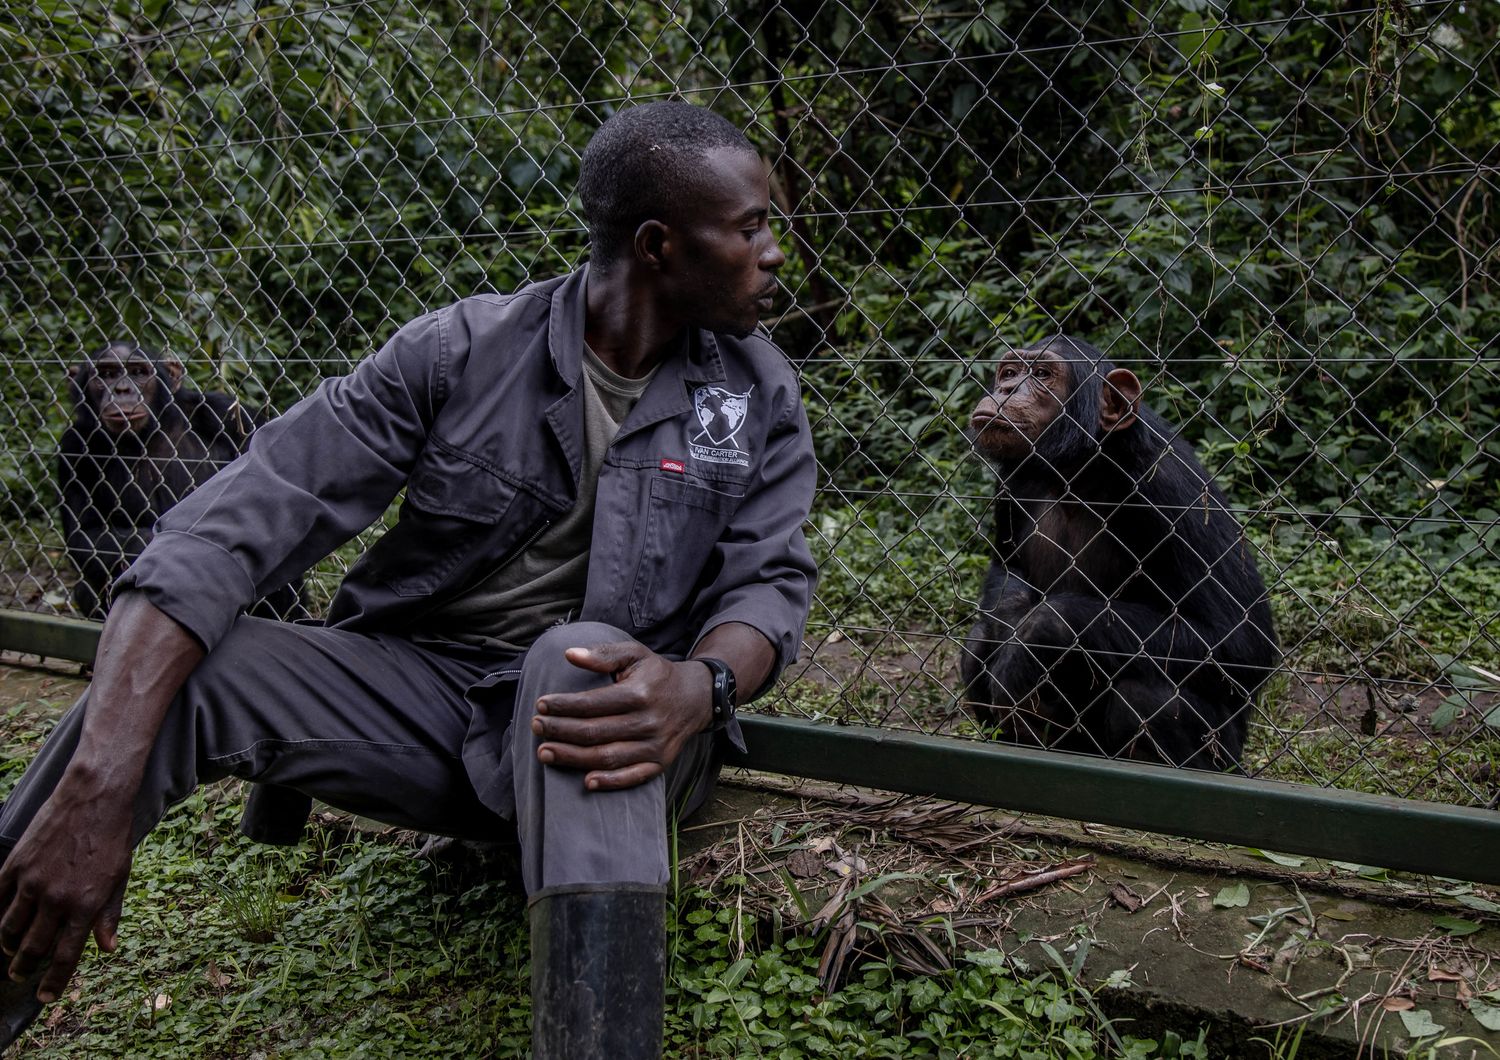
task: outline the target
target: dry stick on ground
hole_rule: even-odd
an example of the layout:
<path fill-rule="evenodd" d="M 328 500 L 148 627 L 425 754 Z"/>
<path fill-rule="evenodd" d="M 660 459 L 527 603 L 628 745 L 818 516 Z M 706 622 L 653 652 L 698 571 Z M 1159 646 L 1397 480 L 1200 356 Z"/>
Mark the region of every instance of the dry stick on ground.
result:
<path fill-rule="evenodd" d="M 1080 874 L 1093 867 L 1094 859 L 1091 855 L 1077 861 L 1061 865 L 1048 870 L 1001 883 L 985 891 L 974 900 L 977 903 L 1033 890 L 1054 882 Z"/>

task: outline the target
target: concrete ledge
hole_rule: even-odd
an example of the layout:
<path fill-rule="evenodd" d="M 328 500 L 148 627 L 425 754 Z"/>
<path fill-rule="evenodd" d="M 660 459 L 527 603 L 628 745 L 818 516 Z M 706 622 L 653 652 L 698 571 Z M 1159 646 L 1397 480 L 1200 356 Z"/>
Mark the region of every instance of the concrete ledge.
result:
<path fill-rule="evenodd" d="M 784 930 L 796 930 L 802 906 L 819 909 L 845 885 L 836 862 L 813 876 L 790 878 L 820 863 L 799 850 L 857 850 L 867 869 L 858 884 L 905 866 L 912 874 L 857 899 L 852 923 L 875 925 L 854 943 L 879 959 L 883 940 L 919 930 L 955 960 L 975 949 L 998 949 L 1023 976 L 1064 973 L 1043 944 L 1070 966 L 1121 1035 L 1159 1038 L 1168 1031 L 1189 1037 L 1207 1027 L 1209 1056 L 1228 1059 L 1270 1056 L 1264 1042 L 1302 1035 L 1297 1060 L 1407 1055 L 1416 1040 L 1403 1017 L 1441 1027 L 1443 1038 L 1469 1039 L 1432 1055 L 1466 1058 L 1500 1050 L 1500 1035 L 1485 1028 L 1468 1005 L 1500 984 L 1500 928 L 1495 915 L 1474 909 L 1498 896 L 1472 888 L 1451 888 L 1457 897 L 1434 893 L 1420 881 L 1374 880 L 1316 865 L 1297 873 L 1263 862 L 1271 874 L 1260 875 L 1247 852 L 1196 846 L 1191 863 L 1155 861 L 1150 838 L 1109 830 L 1104 838 L 1066 822 L 890 797 L 861 789 L 780 782 L 780 778 L 740 773 L 726 779 L 709 808 L 686 826 L 682 846 L 685 869 L 722 859 L 749 882 L 724 894 L 750 911 L 773 909 Z M 985 893 L 996 879 L 1017 878 L 1090 858 L 1086 870 L 1033 889 L 968 904 L 954 892 Z M 959 820 L 987 841 L 967 844 Z M 952 859 L 933 853 L 947 843 L 962 851 Z M 947 822 L 936 826 L 922 820 L 930 812 Z M 942 844 L 923 839 L 947 832 Z"/>

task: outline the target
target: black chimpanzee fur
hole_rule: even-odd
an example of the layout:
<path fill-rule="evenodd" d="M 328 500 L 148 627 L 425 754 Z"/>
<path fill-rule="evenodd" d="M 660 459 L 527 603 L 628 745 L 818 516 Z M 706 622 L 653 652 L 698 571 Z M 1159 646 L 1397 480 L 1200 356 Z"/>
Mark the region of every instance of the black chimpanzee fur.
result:
<path fill-rule="evenodd" d="M 257 423 L 230 394 L 197 391 L 183 383 L 180 362 L 131 341 L 116 341 L 69 371 L 69 391 L 76 418 L 60 439 L 59 474 L 62 520 L 68 554 L 80 575 L 72 593 L 76 609 L 88 618 L 103 618 L 109 608 L 111 584 L 151 541 L 155 519 L 243 451 Z M 304 617 L 299 581 L 269 594 L 253 611 L 268 617 Z"/>
<path fill-rule="evenodd" d="M 979 719 L 995 726 L 1000 737 L 1039 746 L 1211 769 L 1237 768 L 1255 699 L 1280 659 L 1265 588 L 1240 528 L 1226 508 L 1225 497 L 1172 426 L 1139 401 L 1139 382 L 1086 342 L 1057 335 L 1031 349 L 1051 355 L 1060 412 L 1040 429 L 1028 431 L 1001 411 L 1017 386 L 1015 366 L 998 370 L 995 393 L 977 409 L 970 435 L 999 470 L 993 560 L 983 585 L 979 616 L 964 645 L 962 674 L 968 699 Z M 1122 402 L 1112 378 L 1134 392 Z M 1025 398 L 1017 396 L 1017 418 L 1025 416 Z"/>

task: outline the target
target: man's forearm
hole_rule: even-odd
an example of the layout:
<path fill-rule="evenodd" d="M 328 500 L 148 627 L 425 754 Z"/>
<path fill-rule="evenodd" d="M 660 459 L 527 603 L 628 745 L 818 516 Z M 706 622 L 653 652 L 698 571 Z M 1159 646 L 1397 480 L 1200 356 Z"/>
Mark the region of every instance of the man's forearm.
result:
<path fill-rule="evenodd" d="M 126 592 L 119 597 L 106 620 L 95 662 L 95 672 L 79 743 L 63 782 L 82 783 L 91 791 L 132 797 L 139 788 L 147 759 L 171 701 L 205 654 L 201 646 L 184 628 L 150 603 L 142 592 Z"/>
<path fill-rule="evenodd" d="M 745 702 L 764 685 L 776 662 L 775 649 L 763 634 L 752 626 L 737 622 L 726 622 L 714 628 L 694 646 L 691 657 L 711 657 L 723 660 L 734 672 L 736 687 L 743 691 Z"/>

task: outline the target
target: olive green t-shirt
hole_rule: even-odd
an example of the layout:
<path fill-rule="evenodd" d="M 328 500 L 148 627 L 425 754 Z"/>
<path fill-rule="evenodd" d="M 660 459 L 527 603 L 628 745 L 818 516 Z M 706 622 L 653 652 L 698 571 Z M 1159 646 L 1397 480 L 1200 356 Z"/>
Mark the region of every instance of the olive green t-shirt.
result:
<path fill-rule="evenodd" d="M 640 379 L 627 379 L 608 368 L 591 349 L 585 347 L 582 374 L 584 430 L 584 445 L 577 500 L 573 507 L 541 532 L 529 546 L 479 584 L 435 611 L 424 624 L 423 634 L 475 645 L 506 654 L 524 650 L 551 625 L 571 619 L 580 608 L 586 588 L 598 476 L 607 450 L 622 423 L 645 390 L 655 371 Z"/>

